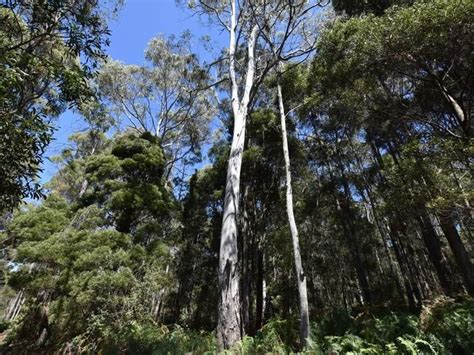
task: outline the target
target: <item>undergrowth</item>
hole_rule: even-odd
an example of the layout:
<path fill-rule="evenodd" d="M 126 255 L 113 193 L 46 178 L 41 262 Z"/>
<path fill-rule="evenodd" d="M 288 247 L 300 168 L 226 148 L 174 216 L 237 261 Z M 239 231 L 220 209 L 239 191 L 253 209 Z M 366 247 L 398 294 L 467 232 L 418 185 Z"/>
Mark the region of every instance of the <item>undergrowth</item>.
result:
<path fill-rule="evenodd" d="M 275 318 L 267 322 L 254 337 L 245 337 L 224 354 L 289 354 L 293 353 L 316 354 L 453 354 L 471 354 L 474 347 L 474 300 L 469 298 L 455 300 L 444 296 L 424 305 L 419 315 L 401 312 L 377 311 L 366 310 L 355 314 L 344 312 L 333 312 L 322 317 L 316 322 L 312 322 L 312 335 L 305 349 L 301 350 L 298 345 L 298 325 L 296 320 L 291 321 Z M 133 322 L 116 334 L 110 334 L 92 351 L 103 354 L 217 354 L 217 345 L 214 333 L 187 329 L 177 326 L 158 326 L 154 324 L 141 325 Z M 75 348 L 85 350 L 86 339 L 82 339 Z"/>
<path fill-rule="evenodd" d="M 333 312 L 312 323 L 312 336 L 305 349 L 299 353 L 316 354 L 463 354 L 471 354 L 474 347 L 474 300 L 470 299 L 455 300 L 444 296 L 424 305 L 420 315 L 401 312 L 365 312 L 353 315 L 343 312 Z M 214 335 L 210 333 L 200 333 L 179 328 L 159 332 L 155 329 L 137 331 L 129 343 L 129 352 L 135 354 L 174 354 L 191 353 L 200 354 L 216 352 L 216 344 Z M 225 353 L 230 354 L 289 354 L 298 352 L 298 331 L 297 322 L 273 318 L 253 337 L 246 337 Z"/>

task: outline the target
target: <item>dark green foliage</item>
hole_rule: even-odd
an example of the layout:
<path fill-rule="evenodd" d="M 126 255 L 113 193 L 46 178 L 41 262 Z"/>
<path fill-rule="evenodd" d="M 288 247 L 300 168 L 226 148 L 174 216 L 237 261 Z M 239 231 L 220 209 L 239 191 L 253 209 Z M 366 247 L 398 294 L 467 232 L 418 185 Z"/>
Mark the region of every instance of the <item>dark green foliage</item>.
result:
<path fill-rule="evenodd" d="M 179 286 L 175 297 L 174 308 L 174 320 L 180 324 L 196 329 L 213 330 L 217 322 L 217 313 L 213 310 L 217 301 L 217 276 L 216 272 L 218 263 L 219 237 L 222 219 L 223 192 L 225 183 L 225 171 L 228 148 L 222 144 L 216 144 L 211 150 L 211 154 L 214 164 L 195 172 L 189 182 L 189 191 L 182 204 L 182 215 L 183 227 L 179 245 L 180 249 L 177 255 L 177 267 L 176 274 Z"/>
<path fill-rule="evenodd" d="M 455 300 L 447 298 L 439 298 L 428 304 L 424 307 L 420 317 L 420 326 L 424 332 L 432 334 L 441 340 L 447 351 L 454 354 L 469 354 L 474 347 L 474 340 L 472 336 L 474 333 L 474 300 L 469 299 L 456 302 Z"/>
<path fill-rule="evenodd" d="M 163 325 L 149 324 L 141 325 L 133 323 L 126 326 L 116 335 L 112 339 L 108 339 L 109 343 L 105 343 L 101 350 L 105 354 L 115 354 L 118 352 L 126 354 L 141 354 L 145 355 L 154 354 L 177 354 L 191 353 L 202 354 L 208 352 L 212 353 L 216 351 L 216 344 L 214 335 L 210 333 L 187 330 L 177 326 L 171 328 Z"/>
<path fill-rule="evenodd" d="M 418 315 L 403 313 L 386 313 L 380 310 L 375 314 L 368 313 L 352 315 L 340 313 L 334 313 L 326 316 L 320 321 L 313 323 L 314 333 L 308 347 L 302 352 L 309 354 L 344 353 L 367 354 L 468 354 L 471 347 L 468 338 L 472 333 L 472 319 L 473 315 L 472 300 L 460 302 L 438 300 L 435 307 L 423 310 L 422 317 L 427 317 L 426 312 L 430 312 L 430 326 L 437 325 L 429 331 L 423 323 L 428 319 L 419 321 Z M 114 353 L 122 349 L 125 353 L 136 354 L 160 354 L 164 353 L 179 354 L 186 352 L 203 353 L 216 351 L 214 334 L 184 329 L 179 327 L 169 328 L 164 326 L 140 325 L 133 323 L 126 327 L 114 338 L 109 339 L 109 343 L 104 344 L 103 352 Z M 233 354 L 261 354 L 274 353 L 283 354 L 296 353 L 297 335 L 297 322 L 275 318 L 268 321 L 254 337 L 246 337 L 229 351 Z"/>
<path fill-rule="evenodd" d="M 127 134 L 117 139 L 110 150 L 90 158 L 86 165 L 85 177 L 89 182 L 87 190 L 81 199 L 81 204 L 99 203 L 111 216 L 118 231 L 127 233 L 133 230 L 137 233 L 137 238 L 151 238 L 137 230 L 138 223 L 146 219 L 154 219 L 149 222 L 159 228 L 160 219 L 165 217 L 172 205 L 163 180 L 164 164 L 164 157 L 163 152 L 156 138 L 147 133 L 139 137 L 132 134 Z"/>
<path fill-rule="evenodd" d="M 328 22 L 320 34 L 317 51 L 309 66 L 289 64 L 281 82 L 287 116 L 294 210 L 307 286 L 312 333 L 305 350 L 301 349 L 298 334 L 298 294 L 291 241 L 285 203 L 286 192 L 280 121 L 276 109 L 272 73 L 261 82 L 248 118 L 240 186 L 237 247 L 243 339 L 227 351 L 232 354 L 305 353 L 316 354 L 471 354 L 473 347 L 474 302 L 466 295 L 474 292 L 472 261 L 473 230 L 472 127 L 472 47 L 474 3 L 466 0 L 374 1 L 334 1 L 335 8 L 350 14 Z M 183 148 L 191 151 L 208 131 L 207 116 L 194 117 L 185 136 L 161 121 L 162 139 L 138 129 L 121 131 L 108 138 L 112 110 L 116 114 L 123 98 L 120 90 L 113 93 L 115 102 L 89 102 L 81 107 L 91 128 L 72 135 L 71 146 L 55 158 L 60 170 L 48 185 L 50 192 L 40 204 L 27 206 L 0 220 L 0 248 L 4 278 L 0 278 L 0 306 L 9 318 L 0 324 L 1 353 L 44 353 L 169 354 L 217 352 L 214 331 L 217 323 L 219 242 L 222 224 L 223 199 L 232 127 L 225 119 L 217 140 L 203 150 L 209 152 L 206 164 L 187 177 L 190 156 L 175 160 Z M 136 120 L 142 120 L 141 104 L 159 105 L 147 90 L 120 81 L 126 68 L 131 78 L 144 68 L 113 63 L 105 77 L 110 90 L 125 84 L 128 103 L 137 104 Z M 64 96 L 53 97 L 40 117 L 60 112 L 67 99 L 81 94 L 80 79 L 73 70 L 65 74 Z M 166 66 L 178 59 L 187 66 L 187 53 L 183 56 L 172 53 Z M 258 42 L 256 53 L 258 72 L 265 52 Z M 227 116 L 230 102 L 222 100 L 220 117 Z M 180 125 L 180 107 L 169 112 Z M 55 47 L 61 59 L 65 49 L 59 41 Z M 156 40 L 151 48 L 160 49 L 164 41 Z M 159 62 L 163 51 L 152 52 Z M 81 35 L 73 33 L 74 41 L 81 42 Z"/>
<path fill-rule="evenodd" d="M 108 31 L 99 2 L 84 0 L 79 1 L 11 0 L 0 2 L 0 103 L 0 202 L 0 213 L 10 210 L 18 205 L 23 198 L 38 198 L 42 196 L 41 187 L 38 182 L 43 153 L 51 139 L 53 130 L 51 120 L 69 107 L 79 108 L 95 94 L 86 81 L 91 77 L 98 60 L 104 56 L 104 49 L 108 42 Z"/>
<path fill-rule="evenodd" d="M 412 4 L 414 0 L 332 0 L 332 4 L 334 9 L 337 13 L 345 13 L 349 16 L 354 16 L 363 14 L 368 13 L 373 13 L 377 15 L 381 15 L 385 10 L 391 6 L 395 5 L 399 5 Z"/>
<path fill-rule="evenodd" d="M 138 281 L 133 271 L 138 269 L 144 255 L 143 251 L 133 246 L 128 236 L 112 231 L 101 231 L 93 232 L 84 230 L 80 232 L 62 232 L 38 243 L 23 243 L 18 248 L 18 262 L 33 262 L 40 265 L 37 270 L 30 271 L 28 266 L 16 271 L 12 277 L 20 284 L 24 285 L 29 294 L 42 296 L 44 302 L 49 301 L 48 313 L 44 315 L 43 304 L 33 304 L 23 313 L 24 321 L 15 331 L 16 340 L 13 341 L 14 346 L 33 346 L 35 337 L 42 333 L 42 325 L 45 321 L 50 333 L 48 343 L 52 346 L 64 343 L 64 339 L 85 336 L 91 339 L 101 339 L 107 332 L 120 330 L 121 322 L 126 321 L 127 313 L 139 312 L 130 303 L 130 294 L 139 288 Z M 35 318 L 39 319 L 39 323 L 32 322 Z M 86 346 L 92 346 L 96 340 Z M 55 290 L 53 294 L 50 290 Z"/>
<path fill-rule="evenodd" d="M 468 354 L 472 346 L 473 319 L 474 315 L 473 303 L 471 299 L 457 301 L 445 298 L 439 298 L 423 308 L 419 318 L 416 314 L 387 312 L 380 310 L 375 313 L 366 312 L 353 316 L 344 312 L 332 313 L 313 325 L 315 330 L 312 340 L 313 348 L 326 351 L 365 353 L 410 354 Z"/>
<path fill-rule="evenodd" d="M 472 239 L 471 195 L 473 178 L 468 164 L 472 142 L 471 135 L 472 68 L 470 64 L 473 9 L 472 2 L 420 1 L 409 7 L 392 7 L 380 16 L 369 15 L 331 22 L 320 38 L 318 52 L 307 75 L 307 85 L 304 107 L 299 113 L 305 129 L 311 132 L 306 142 L 311 166 L 319 180 L 316 192 L 307 198 L 311 210 L 312 235 L 319 236 L 311 245 L 320 250 L 316 270 L 332 270 L 336 265 L 332 259 L 337 259 L 341 265 L 351 264 L 348 278 L 321 271 L 315 271 L 324 278 L 320 288 L 351 290 L 363 289 L 365 300 L 369 296 L 371 303 L 409 304 L 412 309 L 420 308 L 422 300 L 442 292 L 450 294 L 465 291 L 458 285 L 463 282 L 470 288 L 464 270 L 473 275 L 469 260 L 469 244 Z M 344 308 L 357 303 L 355 293 L 350 291 L 346 295 L 336 292 L 327 296 L 333 306 Z M 415 280 L 417 275 L 430 280 L 432 291 L 422 290 Z M 455 105 L 448 97 L 456 101 L 465 114 L 456 113 Z M 437 220 L 442 220 L 444 225 L 437 229 Z M 427 273 L 426 269 L 434 269 L 434 274 Z M 353 283 L 355 275 L 359 286 Z"/>
<path fill-rule="evenodd" d="M 26 302 L 10 331 L 7 341 L 10 350 L 21 349 L 31 351 L 58 351 L 64 348 L 71 348 L 80 351 L 95 351 L 114 339 L 130 322 L 154 325 L 158 306 L 164 287 L 169 283 L 166 266 L 170 259 L 170 252 L 163 233 L 171 233 L 169 218 L 172 201 L 162 178 L 164 164 L 162 151 L 156 139 L 148 135 L 137 136 L 129 133 L 115 139 L 109 146 L 93 157 L 77 152 L 69 153 L 81 157 L 76 163 L 85 166 L 72 181 L 82 178 L 87 188 L 83 196 L 73 195 L 70 187 L 63 190 L 70 201 L 53 191 L 43 203 L 17 212 L 7 227 L 5 234 L 9 241 L 9 257 L 16 265 L 9 273 L 8 285 L 25 294 Z M 72 177 L 74 158 L 63 167 L 68 172 L 57 178 L 53 186 L 61 187 L 66 177 Z"/>
<path fill-rule="evenodd" d="M 418 1 L 412 7 L 391 9 L 382 17 L 369 16 L 336 22 L 322 37 L 319 46 L 318 60 L 313 63 L 314 79 L 319 80 L 318 93 L 331 97 L 331 110 L 334 114 L 357 115 L 367 115 L 373 130 L 385 128 L 394 135 L 404 121 L 417 122 L 421 128 L 431 126 L 443 135 L 470 135 L 470 107 L 468 102 L 472 96 L 472 67 L 469 59 L 472 53 L 471 38 L 473 34 L 473 24 L 474 9 L 471 1 L 449 2 L 439 0 L 435 1 Z M 465 120 L 459 117 L 447 95 L 459 104 L 466 118 Z M 361 91 L 371 95 L 358 95 Z M 453 61 L 452 53 L 458 53 Z M 464 78 L 459 84 L 456 78 Z"/>
<path fill-rule="evenodd" d="M 40 241 L 45 237 L 58 232 L 65 228 L 69 222 L 72 214 L 70 207 L 62 197 L 56 194 L 50 194 L 39 207 L 28 206 L 26 210 L 18 211 L 12 222 L 9 225 L 9 234 L 14 238 L 16 243 L 29 242 L 35 242 Z"/>

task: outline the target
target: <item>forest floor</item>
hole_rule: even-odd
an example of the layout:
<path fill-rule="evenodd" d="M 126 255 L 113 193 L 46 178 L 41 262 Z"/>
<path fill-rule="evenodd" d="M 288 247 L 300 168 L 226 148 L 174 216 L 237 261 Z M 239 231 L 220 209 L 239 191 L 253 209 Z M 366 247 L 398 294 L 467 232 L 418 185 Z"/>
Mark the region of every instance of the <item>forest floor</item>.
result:
<path fill-rule="evenodd" d="M 303 351 L 298 343 L 297 319 L 285 320 L 274 318 L 268 321 L 257 333 L 254 337 L 246 337 L 225 353 L 232 354 L 291 354 L 295 353 L 318 354 L 472 354 L 474 347 L 474 299 L 464 296 L 460 296 L 455 299 L 446 297 L 440 297 L 425 303 L 417 313 L 400 308 L 397 312 L 394 305 L 367 307 L 349 312 L 344 310 L 327 313 L 312 323 L 311 338 Z M 96 349 L 92 353 L 111 354 L 213 354 L 217 353 L 215 333 L 189 329 L 176 325 L 160 325 L 154 324 L 142 325 L 134 324 L 126 331 L 121 339 L 104 340 L 101 349 Z M 0 346 L 2 354 L 13 348 L 18 349 L 19 344 L 11 343 L 5 348 L 9 332 L 14 333 L 14 323 L 0 334 Z"/>

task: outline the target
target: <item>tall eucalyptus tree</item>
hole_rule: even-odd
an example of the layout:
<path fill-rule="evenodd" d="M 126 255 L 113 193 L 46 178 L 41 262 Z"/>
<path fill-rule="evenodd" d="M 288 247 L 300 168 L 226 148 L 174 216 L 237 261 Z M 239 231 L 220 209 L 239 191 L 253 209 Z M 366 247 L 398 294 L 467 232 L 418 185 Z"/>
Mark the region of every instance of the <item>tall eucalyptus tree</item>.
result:
<path fill-rule="evenodd" d="M 149 132 L 160 139 L 160 143 L 167 156 L 167 178 L 175 177 L 176 172 L 183 173 L 192 158 L 199 158 L 201 146 L 209 136 L 209 123 L 214 115 L 215 102 L 208 84 L 208 75 L 196 54 L 191 51 L 192 38 L 189 32 L 184 32 L 181 36 L 165 38 L 159 35 L 150 41 L 144 55 L 149 63 L 145 65 L 127 65 L 114 60 L 104 64 L 97 81 L 106 101 L 120 124 L 126 123 L 141 132 Z"/>
<path fill-rule="evenodd" d="M 304 346 L 310 335 L 309 313 L 306 278 L 302 264 L 298 231 L 294 214 L 292 184 L 291 179 L 291 166 L 286 125 L 287 115 L 291 112 L 286 112 L 283 99 L 282 88 L 280 81 L 285 61 L 291 66 L 299 65 L 315 48 L 315 9 L 321 5 L 321 1 L 310 1 L 305 0 L 296 2 L 288 1 L 262 1 L 259 6 L 251 6 L 253 16 L 262 34 L 263 43 L 267 46 L 276 70 L 276 88 L 282 135 L 282 147 L 285 165 L 286 193 L 286 206 L 289 226 L 292 240 L 294 261 L 298 288 L 300 316 L 300 337 L 301 345 Z"/>

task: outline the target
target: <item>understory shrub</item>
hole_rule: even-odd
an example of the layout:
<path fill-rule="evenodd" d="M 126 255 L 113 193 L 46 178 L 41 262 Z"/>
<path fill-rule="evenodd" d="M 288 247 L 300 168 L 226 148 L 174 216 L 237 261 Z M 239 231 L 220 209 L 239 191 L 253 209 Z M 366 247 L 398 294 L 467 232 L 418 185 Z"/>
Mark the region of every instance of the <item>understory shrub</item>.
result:
<path fill-rule="evenodd" d="M 214 334 L 208 332 L 185 329 L 179 326 L 168 327 L 164 325 L 147 324 L 143 325 L 134 323 L 130 325 L 117 337 L 105 344 L 102 351 L 103 354 L 115 354 L 119 353 L 128 354 L 146 355 L 155 354 L 176 354 L 193 353 L 198 354 L 215 353 L 216 349 L 216 343 Z"/>
<path fill-rule="evenodd" d="M 266 323 L 257 333 L 254 337 L 246 336 L 228 352 L 231 354 L 239 353 L 240 354 L 265 354 L 269 353 L 278 354 L 287 354 L 293 352 L 296 346 L 298 339 L 297 327 L 295 327 L 295 321 L 287 320 L 283 320 L 279 318 L 273 318 Z"/>
<path fill-rule="evenodd" d="M 420 315 L 420 328 L 424 333 L 431 334 L 441 340 L 447 352 L 454 354 L 472 354 L 474 347 L 474 299 L 468 298 L 455 300 L 447 297 L 440 297 L 428 303 L 424 306 Z"/>
<path fill-rule="evenodd" d="M 303 353 L 299 348 L 297 319 L 285 320 L 276 317 L 270 320 L 252 337 L 247 336 L 225 354 L 281 354 L 302 353 L 319 355 L 328 354 L 408 354 L 412 355 L 421 354 L 451 354 L 455 355 L 471 354 L 474 347 L 474 302 L 471 298 L 455 299 L 442 297 L 425 304 L 419 316 L 401 312 L 379 312 L 372 314 L 368 309 L 361 314 L 353 315 L 341 312 L 336 312 L 324 316 L 317 322 L 312 323 L 312 335 Z M 103 354 L 217 354 L 216 336 L 213 332 L 200 331 L 184 328 L 176 325 L 172 326 L 159 325 L 153 322 L 132 322 L 117 331 L 104 332 L 101 343 L 96 345 L 94 349 L 86 347 L 88 343 L 87 337 L 78 338 L 65 345 L 63 349 L 97 352 Z"/>

